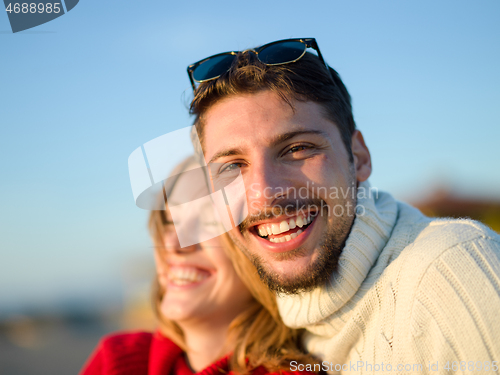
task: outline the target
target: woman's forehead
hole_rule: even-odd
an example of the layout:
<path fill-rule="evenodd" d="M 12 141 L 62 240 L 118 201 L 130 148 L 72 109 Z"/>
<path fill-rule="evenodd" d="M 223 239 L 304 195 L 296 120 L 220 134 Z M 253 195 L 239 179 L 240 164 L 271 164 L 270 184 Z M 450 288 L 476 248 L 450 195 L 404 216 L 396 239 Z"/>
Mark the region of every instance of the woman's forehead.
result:
<path fill-rule="evenodd" d="M 167 201 L 169 205 L 177 205 L 196 200 L 210 194 L 206 179 L 202 169 L 197 169 L 184 172 L 178 176 L 177 180 L 170 193 L 167 193 Z"/>

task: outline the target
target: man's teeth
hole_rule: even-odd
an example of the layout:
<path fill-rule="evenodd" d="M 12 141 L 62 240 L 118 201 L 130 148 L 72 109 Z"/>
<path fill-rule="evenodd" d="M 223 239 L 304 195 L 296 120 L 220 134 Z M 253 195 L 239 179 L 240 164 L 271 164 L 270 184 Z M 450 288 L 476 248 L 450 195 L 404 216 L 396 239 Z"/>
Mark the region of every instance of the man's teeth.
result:
<path fill-rule="evenodd" d="M 300 230 L 299 230 L 295 233 L 290 234 L 292 235 L 288 235 L 278 238 L 270 238 L 269 241 L 274 243 L 278 243 L 287 242 L 295 238 L 304 231 Z"/>
<path fill-rule="evenodd" d="M 313 218 L 309 214 L 308 217 L 304 217 L 298 216 L 296 220 L 293 218 L 287 220 L 283 220 L 281 223 L 263 224 L 258 226 L 257 229 L 260 236 L 263 237 L 270 235 L 277 235 L 288 231 L 297 227 L 301 228 L 306 225 L 312 222 Z"/>
<path fill-rule="evenodd" d="M 209 276 L 208 273 L 200 271 L 195 268 L 174 267 L 169 269 L 168 278 L 170 282 L 176 285 L 185 285 L 193 283 L 199 282 L 205 279 Z"/>

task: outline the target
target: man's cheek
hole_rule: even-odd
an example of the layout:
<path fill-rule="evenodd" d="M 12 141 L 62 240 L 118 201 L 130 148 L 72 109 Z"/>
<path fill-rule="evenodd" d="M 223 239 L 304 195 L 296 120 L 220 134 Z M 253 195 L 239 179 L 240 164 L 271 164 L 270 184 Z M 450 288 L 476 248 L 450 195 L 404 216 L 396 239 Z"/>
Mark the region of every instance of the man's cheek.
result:
<path fill-rule="evenodd" d="M 256 213 L 260 211 L 260 204 L 258 200 L 251 200 L 251 201 L 247 203 L 249 203 L 249 212 L 254 213 Z"/>
<path fill-rule="evenodd" d="M 249 239 L 248 237 L 249 235 L 247 231 L 246 235 L 242 236 L 241 232 L 237 229 L 232 230 L 228 232 L 230 238 L 233 242 L 236 248 L 236 251 L 241 251 L 242 254 L 248 258 L 252 258 L 251 252 L 249 250 L 247 245 L 249 245 Z"/>
<path fill-rule="evenodd" d="M 244 240 L 244 236 L 242 234 L 239 229 L 239 227 L 235 227 L 228 232 L 230 238 L 233 242 L 237 244 L 243 240 Z"/>

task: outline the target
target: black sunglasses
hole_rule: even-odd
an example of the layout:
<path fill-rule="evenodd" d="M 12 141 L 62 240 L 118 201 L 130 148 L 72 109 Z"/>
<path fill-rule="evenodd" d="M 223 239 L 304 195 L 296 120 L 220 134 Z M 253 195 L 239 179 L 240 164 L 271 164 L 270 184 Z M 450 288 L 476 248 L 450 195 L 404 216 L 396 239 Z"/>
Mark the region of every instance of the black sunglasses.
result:
<path fill-rule="evenodd" d="M 255 53 L 259 61 L 267 65 L 278 65 L 292 63 L 297 61 L 304 56 L 307 48 L 312 48 L 316 51 L 321 62 L 326 66 L 327 70 L 330 74 L 329 68 L 322 56 L 316 41 L 314 38 L 300 38 L 298 39 L 285 39 L 269 43 L 257 48 L 248 50 Z M 213 55 L 188 66 L 187 71 L 194 91 L 196 89 L 195 82 L 200 83 L 216 79 L 229 70 L 239 51 L 232 51 Z"/>

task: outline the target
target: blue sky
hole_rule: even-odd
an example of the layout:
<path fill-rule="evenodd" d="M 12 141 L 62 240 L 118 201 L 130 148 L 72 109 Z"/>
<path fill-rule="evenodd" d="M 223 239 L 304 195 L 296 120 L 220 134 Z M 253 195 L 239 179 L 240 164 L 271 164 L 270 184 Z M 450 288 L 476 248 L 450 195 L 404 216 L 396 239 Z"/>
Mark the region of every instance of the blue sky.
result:
<path fill-rule="evenodd" d="M 0 12 L 0 225 L 0 307 L 48 305 L 66 299 L 112 298 L 118 294 L 130 262 L 152 256 L 146 229 L 146 212 L 134 206 L 126 162 L 131 152 L 142 144 L 166 133 L 192 124 L 186 108 L 192 95 L 185 66 L 206 56 L 228 50 L 243 49 L 288 37 L 315 37 L 327 62 L 339 72 L 352 95 L 355 119 L 371 151 L 374 168 L 371 184 L 406 200 L 421 198 L 438 184 L 446 184 L 462 194 L 500 196 L 499 150 L 500 128 L 500 2 L 379 0 L 329 1 L 176 2 L 165 1 L 135 2 L 82 0 L 71 12 L 49 23 L 12 35 L 6 12 Z"/>

